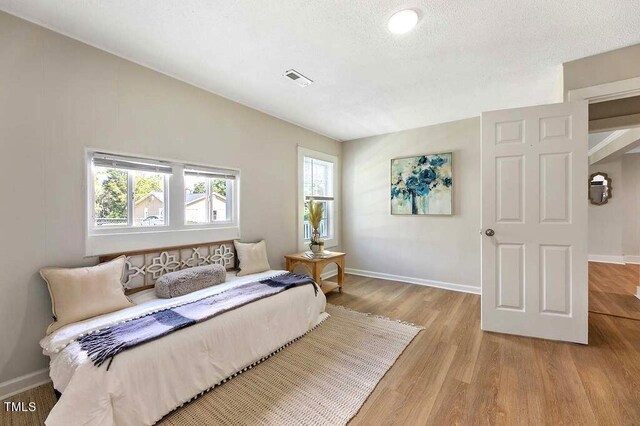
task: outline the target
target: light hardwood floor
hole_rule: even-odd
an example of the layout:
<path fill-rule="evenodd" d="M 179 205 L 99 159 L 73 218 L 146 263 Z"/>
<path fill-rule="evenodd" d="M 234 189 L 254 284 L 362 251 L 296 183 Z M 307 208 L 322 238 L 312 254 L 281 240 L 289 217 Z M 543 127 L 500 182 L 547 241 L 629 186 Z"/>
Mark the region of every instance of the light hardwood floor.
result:
<path fill-rule="evenodd" d="M 589 262 L 589 311 L 594 312 L 605 313 L 622 317 L 640 319 L 640 300 L 635 295 L 637 290 L 637 286 L 640 285 L 640 265 L 635 265 L 629 264 L 623 265 Z"/>
<path fill-rule="evenodd" d="M 590 314 L 589 346 L 570 344 L 484 332 L 480 330 L 480 300 L 478 296 L 392 282 L 349 276 L 345 285 L 346 293 L 329 296 L 329 303 L 346 305 L 358 310 L 376 313 L 424 325 L 428 328 L 416 338 L 374 391 L 352 423 L 356 425 L 381 424 L 640 424 L 640 322 L 597 314 Z"/>
<path fill-rule="evenodd" d="M 485 332 L 480 331 L 480 296 L 396 282 L 346 275 L 345 292 L 328 295 L 329 303 L 347 306 L 358 311 L 374 313 L 423 325 L 427 328 L 418 335 L 379 384 L 353 421 L 351 425 L 502 424 L 583 424 L 623 425 L 640 424 L 640 321 L 590 313 L 590 340 L 588 346 L 547 341 Z M 50 385 L 13 398 L 18 401 L 29 401 L 38 393 L 43 404 L 52 402 Z M 5 414 L 0 414 L 0 424 L 37 424 L 49 408 L 43 405 L 39 418 L 33 417 L 34 423 L 25 423 L 25 417 L 11 419 Z"/>

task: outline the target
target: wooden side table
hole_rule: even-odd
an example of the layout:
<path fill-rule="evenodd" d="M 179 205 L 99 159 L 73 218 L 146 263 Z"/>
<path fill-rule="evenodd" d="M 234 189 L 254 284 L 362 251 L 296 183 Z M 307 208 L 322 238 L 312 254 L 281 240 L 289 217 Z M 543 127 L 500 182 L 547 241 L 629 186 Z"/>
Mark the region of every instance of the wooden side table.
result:
<path fill-rule="evenodd" d="M 306 256 L 304 252 L 285 256 L 287 270 L 291 272 L 300 264 L 307 268 L 313 278 L 325 294 L 337 288 L 341 293 L 343 288 L 344 278 L 345 259 L 346 253 L 334 252 L 325 252 L 325 257 L 317 257 L 311 258 Z M 326 266 L 334 262 L 338 268 L 337 283 L 321 280 L 321 273 Z"/>

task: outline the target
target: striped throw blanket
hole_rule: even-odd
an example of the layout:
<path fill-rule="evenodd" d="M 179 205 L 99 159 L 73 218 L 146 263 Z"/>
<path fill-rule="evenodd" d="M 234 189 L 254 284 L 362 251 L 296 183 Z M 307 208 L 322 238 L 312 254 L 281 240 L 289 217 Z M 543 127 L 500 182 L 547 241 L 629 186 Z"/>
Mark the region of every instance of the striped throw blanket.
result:
<path fill-rule="evenodd" d="M 198 323 L 264 298 L 272 296 L 289 289 L 311 284 L 317 296 L 318 288 L 313 279 L 305 275 L 286 273 L 264 280 L 243 284 L 220 293 L 178 306 L 162 310 L 112 326 L 94 333 L 81 337 L 78 341 L 82 349 L 86 351 L 94 364 L 99 367 L 109 359 L 108 369 L 114 357 L 122 351 L 159 338 L 178 330 Z"/>

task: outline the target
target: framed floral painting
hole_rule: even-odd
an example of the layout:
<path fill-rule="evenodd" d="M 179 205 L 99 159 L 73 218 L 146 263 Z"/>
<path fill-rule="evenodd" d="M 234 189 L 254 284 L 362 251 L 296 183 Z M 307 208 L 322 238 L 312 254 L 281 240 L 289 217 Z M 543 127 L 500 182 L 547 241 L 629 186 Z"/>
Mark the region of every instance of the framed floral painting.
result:
<path fill-rule="evenodd" d="M 452 153 L 442 153 L 391 159 L 391 214 L 400 215 L 452 215 L 452 191 L 453 187 L 452 170 Z"/>

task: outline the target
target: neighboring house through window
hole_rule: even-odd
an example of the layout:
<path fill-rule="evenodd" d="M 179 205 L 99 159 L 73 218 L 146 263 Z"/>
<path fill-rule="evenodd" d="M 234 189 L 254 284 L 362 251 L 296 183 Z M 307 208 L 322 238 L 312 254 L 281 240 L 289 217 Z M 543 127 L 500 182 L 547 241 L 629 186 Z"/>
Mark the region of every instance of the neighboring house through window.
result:
<path fill-rule="evenodd" d="M 196 227 L 211 235 L 211 241 L 239 238 L 237 191 L 239 175 L 237 170 L 216 168 L 88 151 L 87 156 L 87 196 L 88 226 L 86 253 L 90 255 L 119 251 L 130 245 L 132 240 L 125 235 L 136 232 L 154 232 L 155 227 L 164 227 L 165 236 L 138 238 L 134 241 L 162 241 L 152 246 L 190 243 L 186 234 L 178 237 L 178 232 L 190 230 Z M 203 233 L 199 233 L 198 240 L 202 239 Z"/>
<path fill-rule="evenodd" d="M 148 218 L 150 216 L 155 216 L 162 219 L 164 216 L 163 209 L 164 211 L 164 194 L 157 191 L 149 193 L 145 196 L 135 201 L 135 207 L 136 217 L 144 219 Z"/>
<path fill-rule="evenodd" d="M 234 188 L 235 176 L 224 170 L 196 168 L 185 169 L 184 175 L 185 187 L 185 224 L 189 225 L 222 222 L 228 222 L 232 220 L 231 210 Z"/>
<path fill-rule="evenodd" d="M 96 153 L 92 155 L 91 181 L 93 189 L 92 194 L 93 199 L 92 224 L 94 229 L 101 229 L 144 226 L 150 225 L 144 220 L 149 214 L 149 209 L 164 204 L 166 197 L 166 190 L 169 177 L 172 173 L 172 166 L 162 162 Z M 166 225 L 163 219 L 162 223 L 156 223 L 153 225 Z"/>

